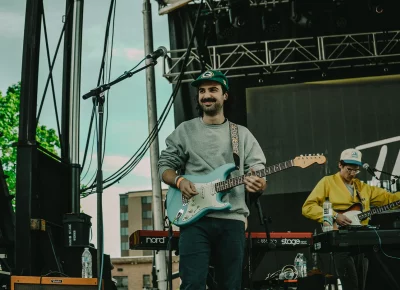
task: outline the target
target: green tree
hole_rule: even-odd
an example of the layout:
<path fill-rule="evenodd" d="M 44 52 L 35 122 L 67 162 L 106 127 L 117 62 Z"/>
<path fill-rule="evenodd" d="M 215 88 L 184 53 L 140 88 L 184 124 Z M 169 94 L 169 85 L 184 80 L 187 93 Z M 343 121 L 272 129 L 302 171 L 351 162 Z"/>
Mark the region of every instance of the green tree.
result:
<path fill-rule="evenodd" d="M 11 85 L 7 90 L 6 96 L 3 96 L 0 90 L 0 156 L 4 171 L 8 178 L 6 179 L 10 193 L 10 194 L 15 195 L 16 183 L 16 165 L 17 149 L 14 144 L 18 141 L 19 111 L 20 99 L 21 83 Z M 55 130 L 49 129 L 43 125 L 38 125 L 36 132 L 36 139 L 42 147 L 55 154 L 57 154 L 57 148 L 60 148 L 60 142 Z"/>

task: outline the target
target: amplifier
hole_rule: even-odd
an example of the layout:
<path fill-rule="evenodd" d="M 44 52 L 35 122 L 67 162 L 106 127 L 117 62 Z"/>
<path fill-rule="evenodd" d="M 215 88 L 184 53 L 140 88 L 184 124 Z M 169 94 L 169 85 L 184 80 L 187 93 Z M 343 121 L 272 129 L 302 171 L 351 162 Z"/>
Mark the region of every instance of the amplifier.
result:
<path fill-rule="evenodd" d="M 49 277 L 27 276 L 11 276 L 11 290 L 58 290 L 56 289 L 65 290 L 97 290 L 97 278 L 80 278 L 58 277 Z M 104 290 L 104 282 L 101 288 Z"/>

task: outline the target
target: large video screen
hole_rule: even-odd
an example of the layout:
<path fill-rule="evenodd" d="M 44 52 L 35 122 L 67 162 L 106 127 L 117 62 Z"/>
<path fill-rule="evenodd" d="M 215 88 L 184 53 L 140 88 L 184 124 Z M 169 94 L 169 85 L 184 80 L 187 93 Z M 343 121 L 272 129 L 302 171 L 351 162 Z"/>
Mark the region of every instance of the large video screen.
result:
<path fill-rule="evenodd" d="M 341 151 L 348 148 L 358 148 L 363 154 L 363 162 L 368 164 L 372 167 L 389 173 L 400 175 L 400 76 L 379 77 L 341 80 L 252 88 L 248 88 L 246 92 L 247 112 L 247 121 L 248 127 L 258 140 L 267 158 L 267 165 L 271 165 L 294 158 L 301 155 L 316 154 L 324 154 L 328 161 L 323 165 L 315 164 L 306 168 L 291 168 L 267 177 L 269 183 L 267 194 L 276 194 L 311 191 L 319 180 L 324 176 L 333 174 L 338 171 L 338 163 Z M 384 186 L 389 186 L 390 176 L 376 172 L 377 176 L 381 179 Z M 372 178 L 364 169 L 358 177 L 365 182 L 371 182 Z"/>

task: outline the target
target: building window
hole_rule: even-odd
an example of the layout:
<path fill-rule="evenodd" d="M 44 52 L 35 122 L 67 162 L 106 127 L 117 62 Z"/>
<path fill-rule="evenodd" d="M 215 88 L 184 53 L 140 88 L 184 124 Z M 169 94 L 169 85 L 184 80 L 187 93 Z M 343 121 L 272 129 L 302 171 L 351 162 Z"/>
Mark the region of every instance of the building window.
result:
<path fill-rule="evenodd" d="M 120 196 L 120 206 L 127 206 L 128 204 L 128 196 L 124 195 L 126 196 Z"/>
<path fill-rule="evenodd" d="M 150 211 L 143 211 L 142 214 L 142 218 L 145 219 L 151 219 L 152 217 L 152 212 Z"/>
<path fill-rule="evenodd" d="M 115 276 L 113 277 L 116 281 L 116 284 L 117 290 L 128 290 L 128 277 L 126 276 Z"/>
<path fill-rule="evenodd" d="M 129 235 L 128 232 L 128 228 L 127 227 L 123 227 L 122 229 L 121 227 L 121 236 L 125 236 Z"/>
<path fill-rule="evenodd" d="M 150 288 L 151 286 L 151 280 L 150 275 L 143 275 L 143 288 L 147 288 L 145 287 Z"/>
<path fill-rule="evenodd" d="M 151 204 L 152 202 L 152 196 L 144 196 L 146 197 L 142 197 L 142 204 Z"/>
<path fill-rule="evenodd" d="M 125 221 L 128 220 L 128 213 L 126 212 L 122 213 L 120 213 L 120 217 L 121 221 Z"/>
<path fill-rule="evenodd" d="M 153 226 L 152 225 L 146 226 L 144 226 L 146 225 L 142 226 L 143 230 L 153 230 Z"/>
<path fill-rule="evenodd" d="M 127 242 L 122 242 L 121 245 L 121 250 L 129 250 L 129 243 Z"/>

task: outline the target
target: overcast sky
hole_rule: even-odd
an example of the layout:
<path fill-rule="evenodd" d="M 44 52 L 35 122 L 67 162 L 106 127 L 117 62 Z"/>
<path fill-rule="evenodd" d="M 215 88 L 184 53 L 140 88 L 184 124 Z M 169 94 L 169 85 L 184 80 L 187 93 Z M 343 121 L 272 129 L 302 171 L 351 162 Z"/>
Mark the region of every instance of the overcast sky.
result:
<path fill-rule="evenodd" d="M 104 169 L 105 178 L 114 172 L 132 156 L 147 137 L 148 133 L 145 73 L 141 72 L 113 87 L 108 98 L 109 102 L 109 114 Z M 142 9 L 143 1 L 137 0 L 116 0 L 116 9 L 115 30 L 111 79 L 114 79 L 137 64 L 144 56 L 144 39 Z M 0 40 L 0 91 L 5 94 L 8 86 L 21 80 L 22 54 L 26 1 L 20 0 L 1 0 L 0 5 Z M 96 86 L 103 48 L 106 21 L 111 0 L 84 0 L 84 9 L 81 94 L 82 95 Z M 134 190 L 151 189 L 150 162 L 148 153 L 132 173 L 115 186 L 105 190 L 103 201 L 105 234 L 105 252 L 114 257 L 120 257 L 119 206 L 119 194 Z M 53 57 L 63 24 L 63 16 L 65 12 L 65 1 L 43 0 L 48 34 L 51 60 Z M 153 12 L 154 49 L 162 45 L 169 49 L 168 24 L 167 16 L 159 16 L 157 12 L 157 1 L 151 1 Z M 162 76 L 162 66 L 160 61 L 156 68 L 157 105 L 159 114 L 164 107 L 172 91 L 172 87 Z M 84 149 L 92 108 L 92 100 L 81 101 L 81 120 L 80 157 L 82 162 Z M 44 34 L 42 32 L 40 63 L 38 105 L 42 98 L 48 73 L 48 69 Z M 44 109 L 38 122 L 56 130 L 56 121 L 50 88 L 45 98 Z M 60 114 L 62 79 L 62 44 L 53 73 L 58 109 Z M 96 245 L 96 194 L 81 200 L 83 210 L 92 217 L 94 235 L 92 241 Z M 173 131 L 173 109 L 170 114 L 159 135 L 160 149 L 165 148 L 165 138 Z M 83 183 L 87 182 L 93 175 L 96 163 L 96 148 L 89 154 L 93 156 L 92 165 Z"/>

